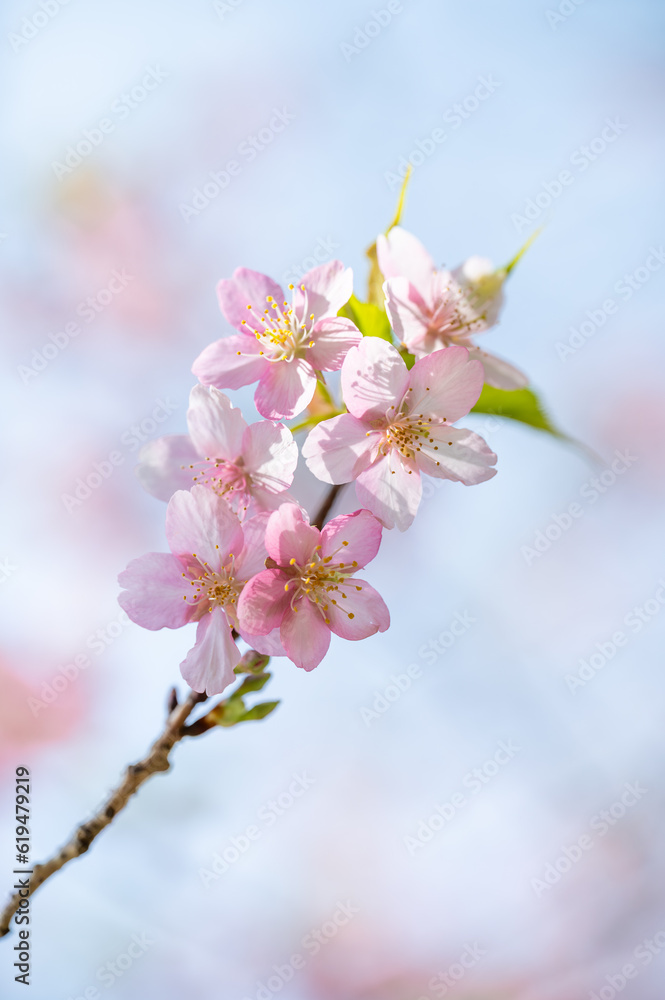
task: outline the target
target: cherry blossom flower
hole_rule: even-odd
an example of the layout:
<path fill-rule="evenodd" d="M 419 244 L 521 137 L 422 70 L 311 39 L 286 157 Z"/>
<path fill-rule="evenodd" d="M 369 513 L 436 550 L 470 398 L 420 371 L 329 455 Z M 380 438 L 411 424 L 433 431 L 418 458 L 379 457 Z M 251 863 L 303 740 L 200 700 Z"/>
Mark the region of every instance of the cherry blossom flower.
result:
<path fill-rule="evenodd" d="M 192 389 L 187 417 L 189 435 L 175 435 L 162 437 L 145 445 L 139 454 L 138 477 L 145 489 L 159 499 L 168 500 L 176 490 L 190 488 L 194 485 L 206 486 L 229 503 L 242 518 L 251 506 L 255 511 L 272 510 L 289 498 L 285 492 L 292 483 L 298 459 L 298 449 L 291 433 L 283 424 L 266 420 L 247 425 L 239 408 L 233 407 L 228 397 L 215 388 L 198 385 Z"/>
<path fill-rule="evenodd" d="M 311 431 L 301 450 L 312 473 L 325 482 L 338 484 L 355 481 L 359 504 L 373 512 L 385 526 L 405 530 L 413 521 L 421 499 L 421 473 L 473 485 L 494 477 L 496 457 L 481 437 L 469 430 L 450 426 L 466 414 L 478 399 L 483 383 L 483 368 L 479 361 L 470 359 L 466 348 L 455 346 L 434 352 L 416 362 L 410 373 L 398 351 L 382 339 L 367 336 L 345 359 L 341 376 L 343 397 L 349 412 L 322 422 Z"/>
<path fill-rule="evenodd" d="M 361 510 L 332 519 L 322 530 L 310 525 L 303 511 L 294 504 L 284 504 L 269 517 L 265 543 L 273 565 L 252 579 L 243 590 L 239 600 L 238 613 L 242 627 L 256 634 L 269 633 L 279 626 L 281 641 L 288 657 L 299 667 L 309 671 L 319 664 L 327 652 L 332 632 L 346 639 L 358 640 L 386 630 L 390 623 L 389 612 L 382 598 L 369 584 L 354 575 L 377 554 L 382 534 L 381 525 L 369 511 Z"/>
<path fill-rule="evenodd" d="M 217 288 L 223 316 L 241 333 L 223 338 L 208 346 L 195 361 L 192 371 L 204 385 L 233 389 L 258 381 L 254 402 L 260 414 L 267 418 L 291 418 L 304 410 L 312 399 L 315 390 L 318 372 L 339 370 L 347 351 L 359 342 L 361 334 L 351 321 L 336 315 L 352 294 L 352 271 L 339 261 L 334 261 L 309 270 L 293 293 L 293 302 L 289 305 L 280 286 L 267 276 L 245 268 L 237 268 L 232 279 L 221 280 Z"/>
<path fill-rule="evenodd" d="M 386 310 L 396 334 L 416 357 L 422 357 L 447 346 L 458 345 L 467 348 L 471 357 L 482 361 L 485 372 L 485 380 L 489 385 L 510 390 L 524 387 L 528 382 L 526 376 L 507 362 L 478 348 L 472 340 L 472 335 L 484 332 L 497 322 L 503 299 L 503 282 L 507 274 L 506 269 L 493 271 L 491 263 L 484 258 L 472 257 L 454 271 L 437 270 L 432 258 L 417 238 L 399 227 L 393 227 L 387 236 L 380 235 L 377 240 L 377 253 L 379 266 L 385 278 Z"/>
<path fill-rule="evenodd" d="M 508 271 L 504 268 L 496 269 L 490 259 L 473 255 L 452 271 L 452 275 L 459 285 L 475 312 L 481 314 L 487 329 L 497 324 L 505 298 L 503 290 Z"/>
<path fill-rule="evenodd" d="M 239 627 L 237 612 L 238 598 L 248 580 L 264 568 L 266 555 L 264 540 L 269 513 L 258 514 L 242 524 L 223 499 L 204 486 L 194 486 L 190 492 L 178 490 L 169 501 L 166 517 L 166 533 L 171 553 L 149 553 L 132 561 L 119 576 L 120 587 L 125 588 L 119 597 L 119 603 L 134 622 L 147 629 L 178 628 L 190 622 L 197 622 L 196 643 L 180 666 L 182 675 L 193 690 L 211 695 L 219 694 L 236 679 L 233 670 L 242 656 L 231 633 L 234 628 L 255 650 L 272 655 L 285 655 L 277 637 L 268 635 L 254 636 Z"/>

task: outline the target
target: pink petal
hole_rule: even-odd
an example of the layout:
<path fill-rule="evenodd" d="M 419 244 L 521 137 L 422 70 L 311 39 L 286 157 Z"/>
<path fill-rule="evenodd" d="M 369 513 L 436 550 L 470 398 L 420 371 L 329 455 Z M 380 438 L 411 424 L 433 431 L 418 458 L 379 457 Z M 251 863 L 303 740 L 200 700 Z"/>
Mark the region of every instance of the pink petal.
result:
<path fill-rule="evenodd" d="M 288 566 L 292 557 L 300 567 L 309 562 L 316 546 L 320 541 L 320 533 L 318 529 L 309 525 L 302 510 L 296 505 L 285 503 L 276 511 L 270 515 L 266 533 L 266 546 L 269 556 L 282 566 Z"/>
<path fill-rule="evenodd" d="M 492 262 L 489 258 L 482 257 L 478 255 L 473 255 L 466 259 L 463 263 L 453 270 L 453 275 L 460 284 L 466 287 L 472 286 L 482 279 L 495 274 L 496 270 Z"/>
<path fill-rule="evenodd" d="M 497 470 L 491 467 L 496 463 L 497 458 L 482 437 L 464 428 L 444 427 L 432 427 L 430 435 L 434 440 L 434 444 L 427 443 L 422 445 L 416 460 L 421 471 L 433 477 L 462 482 L 467 485 L 471 485 L 486 481 L 494 476 Z"/>
<path fill-rule="evenodd" d="M 276 628 L 267 635 L 253 635 L 243 630 L 238 629 L 239 633 L 245 642 L 254 650 L 265 655 L 272 656 L 285 656 L 287 655 L 283 647 L 280 636 L 280 629 Z"/>
<path fill-rule="evenodd" d="M 395 348 L 382 339 L 374 337 L 364 337 L 358 346 L 350 350 L 342 366 L 341 382 L 344 402 L 353 416 L 367 421 L 383 419 L 391 406 L 398 408 L 409 383 L 408 371 L 403 360 Z"/>
<path fill-rule="evenodd" d="M 500 312 L 504 303 L 504 295 L 503 286 L 507 276 L 505 270 L 496 269 L 491 260 L 476 255 L 469 258 L 451 273 L 465 293 L 470 303 L 477 313 L 481 314 L 487 328 L 493 327 L 498 321 Z"/>
<path fill-rule="evenodd" d="M 325 625 L 320 610 L 304 595 L 295 602 L 295 606 L 298 610 L 289 610 L 285 616 L 280 629 L 281 640 L 287 656 L 299 667 L 309 671 L 318 666 L 328 650 L 331 636 L 329 627 Z"/>
<path fill-rule="evenodd" d="M 316 385 L 316 377 L 310 364 L 302 359 L 270 363 L 268 368 L 262 376 L 255 394 L 255 405 L 261 415 L 270 419 L 292 418 L 305 409 L 313 397 Z"/>
<path fill-rule="evenodd" d="M 146 629 L 179 628 L 190 620 L 196 609 L 183 599 L 186 593 L 186 582 L 183 578 L 183 564 L 169 553 L 149 553 L 131 561 L 126 569 L 119 574 L 118 581 L 123 590 L 117 599 L 132 621 Z"/>
<path fill-rule="evenodd" d="M 428 337 L 432 319 L 432 312 L 415 285 L 405 278 L 400 277 L 390 279 L 384 283 L 385 307 L 392 327 L 397 337 L 412 351 L 423 345 Z"/>
<path fill-rule="evenodd" d="M 237 517 L 224 500 L 206 487 L 194 486 L 190 492 L 178 491 L 170 500 L 166 515 L 166 535 L 171 549 L 176 555 L 190 557 L 195 554 L 201 562 L 207 562 L 215 572 L 228 560 L 229 554 L 239 555 L 243 545 L 243 532 Z"/>
<path fill-rule="evenodd" d="M 296 286 L 293 299 L 296 314 L 299 320 L 307 319 L 314 313 L 314 323 L 324 317 L 335 316 L 341 308 L 350 299 L 353 289 L 353 276 L 351 268 L 345 268 L 341 261 L 335 260 L 316 267 L 305 274 Z M 305 292 L 302 291 L 301 285 L 305 285 Z"/>
<path fill-rule="evenodd" d="M 280 286 L 266 275 L 246 268 L 237 268 L 232 279 L 224 279 L 219 282 L 217 290 L 221 311 L 230 324 L 243 331 L 248 325 L 257 330 L 260 324 L 260 319 L 268 305 L 267 299 L 270 295 L 281 305 L 284 300 L 284 294 Z M 251 310 L 246 307 L 252 305 Z"/>
<path fill-rule="evenodd" d="M 187 420 L 191 439 L 201 457 L 220 458 L 232 461 L 241 454 L 243 434 L 247 426 L 240 409 L 233 407 L 228 397 L 216 388 L 197 385 L 191 391 Z"/>
<path fill-rule="evenodd" d="M 422 492 L 420 474 L 415 464 L 409 465 L 403 462 L 397 452 L 393 450 L 360 475 L 356 482 L 356 492 L 359 503 L 374 513 L 386 528 L 396 527 L 402 532 L 412 524 L 419 505 Z"/>
<path fill-rule="evenodd" d="M 312 338 L 314 345 L 308 352 L 308 360 L 314 369 L 321 371 L 336 371 L 340 369 L 345 358 L 351 348 L 358 345 L 363 336 L 352 321 L 343 317 L 332 317 L 319 320 L 315 325 L 312 331 Z"/>
<path fill-rule="evenodd" d="M 174 435 L 159 438 L 144 445 L 138 456 L 139 463 L 135 468 L 136 475 L 144 489 L 153 496 L 166 501 L 178 490 L 186 490 L 192 487 L 194 472 L 189 466 L 200 461 L 189 437 L 185 435 Z"/>
<path fill-rule="evenodd" d="M 290 578 L 280 569 L 267 569 L 254 576 L 242 590 L 238 603 L 239 630 L 255 635 L 266 635 L 279 626 L 290 603 L 290 593 L 284 589 Z"/>
<path fill-rule="evenodd" d="M 192 367 L 192 373 L 205 385 L 213 385 L 221 389 L 237 389 L 256 381 L 262 377 L 269 362 L 257 354 L 262 347 L 253 335 L 238 334 L 229 336 L 210 344 L 197 358 Z"/>
<path fill-rule="evenodd" d="M 387 630 L 390 624 L 390 616 L 387 606 L 376 590 L 363 580 L 352 578 L 339 585 L 336 605 L 329 602 L 326 613 L 330 620 L 330 629 L 340 637 L 350 640 L 359 640 L 369 637 L 378 631 L 383 632 Z"/>
<path fill-rule="evenodd" d="M 292 483 L 298 460 L 298 447 L 290 431 L 282 423 L 265 420 L 250 424 L 244 435 L 242 443 L 242 451 L 245 467 L 252 477 L 253 482 L 274 493 L 279 493 L 287 489 Z"/>
<path fill-rule="evenodd" d="M 483 351 L 476 347 L 468 347 L 470 358 L 479 360 L 483 365 L 485 376 L 485 382 L 491 386 L 506 390 L 514 390 L 526 387 L 529 383 L 528 377 L 518 369 L 506 361 L 496 356 Z"/>
<path fill-rule="evenodd" d="M 288 490 L 278 493 L 274 493 L 264 488 L 260 483 L 253 486 L 251 496 L 250 512 L 255 515 L 261 513 L 271 513 L 277 509 L 284 503 L 295 503 L 299 506 L 298 502 Z"/>
<path fill-rule="evenodd" d="M 382 532 L 382 525 L 369 510 L 358 510 L 353 513 L 336 517 L 323 528 L 321 534 L 321 558 L 332 556 L 335 563 L 342 561 L 347 567 L 353 562 L 358 567 L 363 567 L 375 557 L 380 547 Z"/>
<path fill-rule="evenodd" d="M 470 359 L 466 348 L 459 346 L 451 346 L 435 352 L 417 361 L 410 373 L 410 387 L 413 391 L 407 393 L 409 412 L 436 415 L 452 423 L 466 415 L 477 401 L 484 381 L 484 372 L 481 363 Z"/>
<path fill-rule="evenodd" d="M 238 679 L 233 670 L 242 657 L 232 635 L 223 609 L 215 605 L 211 612 L 206 614 L 198 623 L 195 644 L 180 666 L 182 676 L 194 691 L 205 692 L 210 696 L 222 693 L 231 684 Z"/>
<path fill-rule="evenodd" d="M 385 278 L 404 277 L 415 286 L 423 296 L 427 296 L 431 277 L 436 269 L 434 261 L 422 244 L 416 237 L 400 227 L 393 227 L 387 236 L 381 235 L 377 238 L 377 255 L 379 267 Z"/>
<path fill-rule="evenodd" d="M 302 447 L 302 453 L 311 472 L 323 482 L 340 484 L 354 481 L 360 472 L 370 464 L 380 433 L 368 431 L 368 425 L 350 414 L 343 414 L 319 423 L 309 434 Z"/>
<path fill-rule="evenodd" d="M 244 547 L 235 560 L 233 574 L 235 578 L 241 581 L 246 581 L 265 569 L 265 561 L 268 554 L 266 548 L 265 541 L 266 529 L 270 514 L 265 512 L 246 519 L 242 524 Z"/>

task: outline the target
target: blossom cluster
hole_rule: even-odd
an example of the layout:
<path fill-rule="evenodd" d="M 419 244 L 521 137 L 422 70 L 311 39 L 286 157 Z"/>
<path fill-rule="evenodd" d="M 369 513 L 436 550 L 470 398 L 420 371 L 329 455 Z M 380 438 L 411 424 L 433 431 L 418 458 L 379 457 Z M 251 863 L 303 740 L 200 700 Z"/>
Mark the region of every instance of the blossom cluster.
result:
<path fill-rule="evenodd" d="M 219 305 L 226 321 L 237 330 L 206 347 L 191 368 L 199 383 L 192 389 L 187 417 L 188 435 L 165 436 L 143 447 L 136 473 L 147 492 L 167 502 L 166 535 L 171 553 L 150 553 L 132 561 L 120 576 L 120 604 L 134 622 L 153 630 L 197 623 L 196 642 L 180 666 L 183 677 L 195 691 L 218 694 L 233 682 L 240 657 L 239 638 L 261 654 L 285 656 L 307 671 L 321 663 L 334 634 L 349 640 L 363 639 L 390 627 L 389 611 L 377 591 L 359 575 L 378 552 L 384 529 L 406 530 L 413 521 L 421 500 L 421 474 L 473 485 L 494 477 L 496 456 L 477 433 L 455 425 L 477 402 L 484 383 L 507 390 L 525 386 L 527 379 L 510 364 L 477 348 L 473 338 L 498 322 L 508 269 L 494 269 L 489 261 L 474 256 L 454 271 L 439 269 L 417 238 L 396 225 L 375 244 L 391 338 L 367 334 L 352 318 L 353 272 L 336 260 L 307 272 L 288 300 L 280 286 L 267 276 L 243 267 L 218 284 Z M 300 454 L 295 434 L 309 432 L 300 449 L 311 474 L 332 487 L 354 482 L 359 508 L 322 525 L 312 524 L 301 504 L 290 494 Z M 262 419 L 249 424 L 224 392 L 256 383 L 255 406 Z M 341 403 L 335 404 L 325 374 L 340 372 Z M 309 413 L 293 431 L 282 422 Z"/>

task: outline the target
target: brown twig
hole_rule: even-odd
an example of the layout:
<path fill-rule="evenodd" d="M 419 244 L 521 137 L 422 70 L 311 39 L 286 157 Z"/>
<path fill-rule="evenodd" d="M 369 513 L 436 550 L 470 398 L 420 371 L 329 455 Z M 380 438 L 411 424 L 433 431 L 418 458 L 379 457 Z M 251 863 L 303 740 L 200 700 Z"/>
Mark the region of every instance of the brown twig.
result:
<path fill-rule="evenodd" d="M 333 506 L 338 495 L 346 484 L 338 484 L 332 486 L 326 494 L 316 515 L 311 524 L 316 527 L 322 528 Z"/>
<path fill-rule="evenodd" d="M 79 826 L 70 839 L 53 858 L 42 864 L 35 865 L 28 884 L 30 897 L 49 878 L 69 862 L 85 853 L 99 834 L 127 804 L 143 783 L 154 774 L 168 770 L 170 766 L 169 755 L 174 746 L 185 734 L 185 723 L 196 705 L 206 700 L 207 696 L 192 691 L 183 703 L 173 705 L 173 695 L 170 700 L 171 709 L 164 730 L 143 759 L 134 764 L 128 766 L 121 783 L 109 796 L 95 815 L 89 820 Z M 21 904 L 21 897 L 18 892 L 13 895 L 0 915 L 0 937 L 9 933 L 11 920 Z"/>

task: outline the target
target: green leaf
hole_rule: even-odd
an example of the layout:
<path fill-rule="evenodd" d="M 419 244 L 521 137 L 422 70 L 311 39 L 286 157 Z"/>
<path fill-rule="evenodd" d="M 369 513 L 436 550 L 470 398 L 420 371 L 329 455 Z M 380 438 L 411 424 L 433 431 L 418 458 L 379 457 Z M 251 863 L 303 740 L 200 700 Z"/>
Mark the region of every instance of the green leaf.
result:
<path fill-rule="evenodd" d="M 532 233 L 523 245 L 509 262 L 500 269 L 500 271 L 505 273 L 505 276 L 508 276 L 541 232 L 543 227 L 540 227 Z"/>
<path fill-rule="evenodd" d="M 399 225 L 403 213 L 406 191 L 413 169 L 411 164 L 409 163 L 407 167 L 407 170 L 401 187 L 395 214 L 392 221 L 386 230 L 386 234 L 393 228 Z"/>
<path fill-rule="evenodd" d="M 346 409 L 334 409 L 329 412 L 311 415 L 296 424 L 289 427 L 293 435 L 301 431 L 308 430 L 324 420 L 334 417 L 346 412 Z"/>
<path fill-rule="evenodd" d="M 233 692 L 229 699 L 230 700 L 236 699 L 243 696 L 249 692 L 261 690 L 269 680 L 271 676 L 270 672 L 246 677 L 243 682 L 237 690 Z"/>
<path fill-rule="evenodd" d="M 382 308 L 384 300 L 382 288 L 384 280 L 378 265 L 376 246 L 376 241 L 365 252 L 370 261 L 370 271 L 368 277 L 368 302 Z M 386 230 L 386 236 L 394 226 L 399 225 L 403 213 L 406 190 L 413 170 L 409 163 L 401 188 L 395 213 L 391 222 Z"/>
<path fill-rule="evenodd" d="M 263 689 L 271 677 L 271 673 L 263 670 L 271 658 L 254 650 L 248 650 L 234 669 L 235 674 L 245 675 L 237 688 L 228 696 L 211 709 L 203 719 L 209 726 L 216 725 L 227 728 L 242 722 L 262 719 L 272 712 L 279 703 L 278 701 L 261 703 L 250 708 L 245 705 L 244 697 L 248 694 Z"/>
<path fill-rule="evenodd" d="M 216 724 L 226 728 L 234 725 L 243 720 L 246 710 L 244 703 L 242 698 L 230 698 L 221 703 L 208 714 L 208 718 Z"/>
<path fill-rule="evenodd" d="M 239 663 L 234 669 L 235 674 L 254 673 L 262 673 L 269 662 L 270 658 L 268 655 L 261 654 L 254 650 L 249 650 L 244 654 Z"/>
<path fill-rule="evenodd" d="M 535 428 L 549 433 L 562 439 L 567 439 L 566 435 L 559 431 L 551 421 L 535 393 L 529 388 L 513 390 L 502 390 L 485 384 L 478 401 L 470 412 L 492 414 L 523 423 Z"/>
<path fill-rule="evenodd" d="M 257 704 L 246 712 L 239 721 L 249 721 L 260 720 L 266 717 L 273 712 L 276 707 L 280 704 L 279 700 Z"/>
<path fill-rule="evenodd" d="M 352 320 L 364 336 L 378 337 L 392 343 L 392 334 L 388 317 L 384 309 L 372 302 L 362 302 L 353 294 L 348 302 L 338 313 Z"/>
<path fill-rule="evenodd" d="M 409 352 L 407 348 L 400 348 L 399 352 L 404 361 L 406 365 L 408 370 L 412 369 L 416 361 L 416 356 Z"/>
<path fill-rule="evenodd" d="M 490 414 L 519 422 L 545 432 L 580 449 L 592 463 L 602 466 L 605 461 L 592 449 L 559 430 L 553 423 L 533 390 L 527 388 L 516 390 L 504 390 L 484 385 L 479 399 L 471 412 Z"/>

